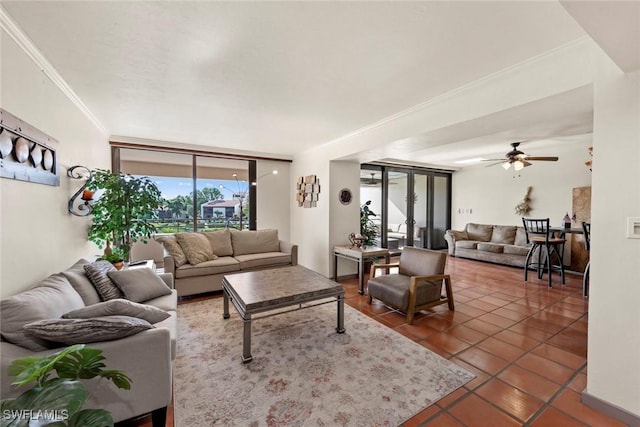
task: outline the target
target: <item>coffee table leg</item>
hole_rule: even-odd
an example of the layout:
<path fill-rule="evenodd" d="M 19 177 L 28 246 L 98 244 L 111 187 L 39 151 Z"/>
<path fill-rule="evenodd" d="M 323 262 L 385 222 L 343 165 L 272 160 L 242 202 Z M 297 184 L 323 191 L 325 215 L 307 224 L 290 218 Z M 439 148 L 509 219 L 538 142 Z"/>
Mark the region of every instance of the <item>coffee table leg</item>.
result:
<path fill-rule="evenodd" d="M 344 295 L 339 295 L 337 298 L 337 326 L 336 331 L 339 333 L 343 333 L 345 332 L 344 323 Z"/>
<path fill-rule="evenodd" d="M 223 289 L 223 318 L 227 320 L 230 316 L 229 311 L 229 298 L 226 289 Z"/>
<path fill-rule="evenodd" d="M 252 360 L 251 349 L 251 318 L 248 314 L 247 318 L 243 318 L 243 349 L 242 362 L 247 363 Z"/>

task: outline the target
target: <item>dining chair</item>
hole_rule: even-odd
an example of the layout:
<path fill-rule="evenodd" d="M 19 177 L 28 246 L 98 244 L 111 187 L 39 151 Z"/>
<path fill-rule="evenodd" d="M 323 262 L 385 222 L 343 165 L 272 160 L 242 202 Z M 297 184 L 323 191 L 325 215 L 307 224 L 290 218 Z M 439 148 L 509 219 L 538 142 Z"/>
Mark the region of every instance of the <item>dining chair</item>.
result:
<path fill-rule="evenodd" d="M 590 234 L 591 224 L 586 222 L 582 222 L 583 233 L 584 239 L 585 248 L 587 252 L 590 252 Z M 590 258 L 585 267 L 583 275 L 583 297 L 587 297 L 588 295 L 589 280 L 590 264 Z"/>
<path fill-rule="evenodd" d="M 527 244 L 532 244 L 526 258 L 524 267 L 525 281 L 528 281 L 528 271 L 531 266 L 535 267 L 539 279 L 541 279 L 545 270 L 547 271 L 549 287 L 552 287 L 552 271 L 559 271 L 563 285 L 565 282 L 563 258 L 564 245 L 567 240 L 563 237 L 555 237 L 549 226 L 550 221 L 549 218 L 542 219 L 522 218 L 524 227 L 526 234 Z M 537 250 L 537 261 L 532 260 Z M 558 263 L 551 261 L 554 254 Z"/>
<path fill-rule="evenodd" d="M 438 305 L 447 303 L 450 310 L 454 310 L 454 303 L 450 276 L 444 274 L 447 254 L 443 252 L 406 246 L 403 249 L 398 263 L 390 264 L 376 264 L 372 266 L 368 283 L 368 303 L 371 304 L 374 297 L 385 304 L 407 314 L 407 323 L 412 324 L 416 312 Z M 376 270 L 385 269 L 388 273 L 390 268 L 398 268 L 398 274 L 387 274 L 376 277 Z M 442 295 L 443 283 L 445 288 L 445 296 Z"/>

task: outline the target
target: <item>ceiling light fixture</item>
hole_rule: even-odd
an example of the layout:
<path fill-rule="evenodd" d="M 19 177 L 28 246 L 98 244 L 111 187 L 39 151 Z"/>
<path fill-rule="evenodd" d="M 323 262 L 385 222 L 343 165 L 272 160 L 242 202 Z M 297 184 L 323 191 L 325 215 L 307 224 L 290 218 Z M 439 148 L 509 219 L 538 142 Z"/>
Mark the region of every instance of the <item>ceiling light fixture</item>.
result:
<path fill-rule="evenodd" d="M 501 165 L 505 170 L 509 170 L 509 169 L 511 165 L 511 163 L 507 161 L 508 162 L 506 162 Z"/>

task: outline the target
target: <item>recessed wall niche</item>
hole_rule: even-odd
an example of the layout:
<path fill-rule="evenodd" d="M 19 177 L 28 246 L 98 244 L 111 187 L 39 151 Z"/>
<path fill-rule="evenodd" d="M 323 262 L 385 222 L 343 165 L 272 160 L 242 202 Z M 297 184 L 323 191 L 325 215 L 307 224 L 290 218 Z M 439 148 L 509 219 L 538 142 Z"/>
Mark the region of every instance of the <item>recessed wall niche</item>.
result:
<path fill-rule="evenodd" d="M 0 107 L 0 177 L 55 186 L 59 186 L 60 180 L 59 175 L 57 154 L 53 144 L 57 144 L 57 140 L 25 122 Z"/>

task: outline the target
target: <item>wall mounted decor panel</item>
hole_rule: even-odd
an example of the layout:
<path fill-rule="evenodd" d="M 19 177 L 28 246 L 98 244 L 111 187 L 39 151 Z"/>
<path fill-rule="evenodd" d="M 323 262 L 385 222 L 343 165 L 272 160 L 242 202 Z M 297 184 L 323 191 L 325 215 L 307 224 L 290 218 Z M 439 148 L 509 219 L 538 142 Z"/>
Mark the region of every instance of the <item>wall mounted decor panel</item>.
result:
<path fill-rule="evenodd" d="M 0 177 L 55 186 L 59 186 L 60 182 L 56 149 L 52 146 L 58 142 L 51 137 L 3 109 L 0 109 Z"/>

